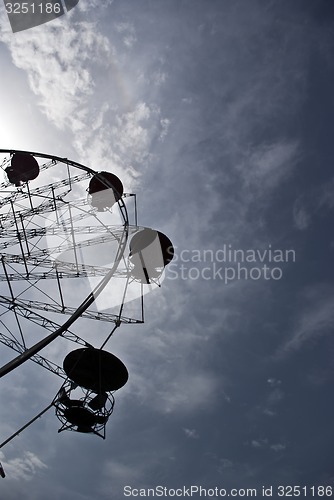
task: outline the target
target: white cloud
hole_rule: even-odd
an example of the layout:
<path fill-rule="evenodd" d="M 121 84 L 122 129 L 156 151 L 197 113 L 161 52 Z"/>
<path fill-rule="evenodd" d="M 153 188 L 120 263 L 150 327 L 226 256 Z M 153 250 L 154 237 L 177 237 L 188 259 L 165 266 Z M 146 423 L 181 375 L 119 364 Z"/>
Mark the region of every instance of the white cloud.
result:
<path fill-rule="evenodd" d="M 4 30 L 1 36 L 2 41 L 6 43 L 11 53 L 12 58 L 15 65 L 26 72 L 32 90 L 39 98 L 40 106 L 50 121 L 60 128 L 77 129 L 82 128 L 86 125 L 78 118 L 77 114 L 84 105 L 94 90 L 94 79 L 92 75 L 91 59 L 96 64 L 104 64 L 110 60 L 112 54 L 112 50 L 108 41 L 102 34 L 98 32 L 94 23 L 85 22 L 77 23 L 72 23 L 65 19 L 61 18 L 45 25 L 21 32 L 13 37 L 10 32 Z"/>
<path fill-rule="evenodd" d="M 271 449 L 276 452 L 278 452 L 282 451 L 286 449 L 286 445 L 281 443 L 276 443 L 278 444 L 274 444 L 270 446 L 270 450 Z"/>
<path fill-rule="evenodd" d="M 262 439 L 253 439 L 251 442 L 251 446 L 255 448 L 263 448 L 267 446 L 268 444 L 268 439 L 260 438 Z"/>
<path fill-rule="evenodd" d="M 101 8 L 105 8 L 109 6 L 114 3 L 114 0 L 79 0 L 81 1 L 77 4 L 76 9 L 83 10 L 81 11 L 93 10 L 97 7 Z"/>
<path fill-rule="evenodd" d="M 319 199 L 318 204 L 320 208 L 322 207 L 326 207 L 330 209 L 334 208 L 334 178 L 331 179 L 331 180 L 323 184 L 320 188 Z"/>
<path fill-rule="evenodd" d="M 198 432 L 194 429 L 184 428 L 183 430 L 185 434 L 188 438 L 194 439 L 198 439 L 199 437 L 199 436 Z"/>
<path fill-rule="evenodd" d="M 246 189 L 250 189 L 253 194 L 257 197 L 268 197 L 273 189 L 277 188 L 283 180 L 285 181 L 292 173 L 298 158 L 299 144 L 295 141 L 282 141 L 258 146 L 250 150 L 243 162 L 236 167 L 239 170 Z"/>
<path fill-rule="evenodd" d="M 161 120 L 160 118 L 161 132 L 159 138 L 162 142 L 164 140 L 168 133 L 169 128 L 171 124 L 171 122 L 170 120 L 166 118 L 162 118 Z"/>
<path fill-rule="evenodd" d="M 47 465 L 42 462 L 35 454 L 29 451 L 23 452 L 23 456 L 6 460 L 2 452 L 0 452 L 6 476 L 12 480 L 20 481 L 23 480 L 28 481 L 32 479 L 39 471 L 47 468 Z"/>
<path fill-rule="evenodd" d="M 55 127 L 71 134 L 69 138 L 81 161 L 98 169 L 112 170 L 121 177 L 126 189 L 130 190 L 139 174 L 145 169 L 152 158 L 150 151 L 153 141 L 160 136 L 162 141 L 166 136 L 170 122 L 161 116 L 160 110 L 154 103 L 150 103 L 136 97 L 136 89 L 129 91 L 130 87 L 124 79 L 120 63 L 115 49 L 110 40 L 99 31 L 97 22 L 76 22 L 65 17 L 34 29 L 22 32 L 13 37 L 8 28 L 2 31 L 1 38 L 6 44 L 16 67 L 25 71 L 31 90 L 38 98 L 38 105 L 48 119 Z M 124 43 L 133 46 L 135 29 L 132 23 L 115 23 L 116 28 L 119 33 L 127 37 Z M 106 73 L 110 76 L 106 79 L 101 76 Z"/>
<path fill-rule="evenodd" d="M 189 366 L 189 373 L 182 373 L 173 366 L 167 366 L 153 377 L 149 378 L 143 370 L 135 367 L 132 368 L 132 375 L 128 385 L 128 391 L 126 397 L 136 398 L 140 402 L 150 406 L 156 411 L 167 414 L 190 414 L 206 406 L 214 404 L 216 400 L 218 382 L 218 378 L 204 371 L 205 370 L 193 372 Z"/>
<path fill-rule="evenodd" d="M 267 401 L 269 405 L 275 405 L 281 401 L 284 397 L 284 392 L 278 388 L 276 387 L 269 395 Z"/>
<path fill-rule="evenodd" d="M 293 218 L 295 226 L 300 230 L 303 230 L 308 228 L 310 224 L 311 220 L 311 218 L 305 207 L 302 204 L 300 200 L 297 200 L 294 205 L 293 208 Z"/>
<path fill-rule="evenodd" d="M 250 444 L 251 444 L 251 447 L 258 449 L 269 449 L 278 452 L 282 451 L 286 449 L 286 444 L 281 443 L 277 443 L 271 444 L 267 438 L 261 438 L 259 439 L 253 439 Z"/>
<path fill-rule="evenodd" d="M 270 386 L 275 387 L 280 386 L 282 382 L 281 381 L 281 380 L 274 378 L 271 378 L 267 379 L 267 382 Z"/>
<path fill-rule="evenodd" d="M 234 464 L 233 463 L 232 461 L 226 458 L 220 458 L 219 461 L 218 469 L 218 473 L 222 473 L 226 472 L 226 469 L 228 469 L 232 468 Z"/>
<path fill-rule="evenodd" d="M 275 417 L 278 411 L 280 403 L 284 400 L 285 394 L 281 388 L 281 380 L 274 378 L 268 378 L 267 382 L 270 388 L 270 392 L 266 395 L 265 400 L 259 407 L 260 412 L 269 417 Z"/>
<path fill-rule="evenodd" d="M 118 22 L 120 23 L 115 23 L 115 28 L 118 33 L 122 34 L 123 38 L 122 40 L 124 44 L 127 48 L 131 49 L 133 46 L 137 41 L 135 30 L 133 23 L 127 22 Z"/>
<path fill-rule="evenodd" d="M 312 220 L 315 216 L 319 216 L 333 209 L 334 205 L 334 180 L 332 177 L 331 179 L 315 187 L 312 186 L 310 190 L 296 200 L 293 206 L 293 218 L 295 226 L 300 230 L 308 229 L 310 227 Z"/>
<path fill-rule="evenodd" d="M 307 298 L 308 303 L 305 308 L 302 309 L 296 323 L 296 326 L 289 338 L 284 345 L 280 354 L 296 350 L 302 347 L 304 343 L 312 339 L 331 332 L 334 325 L 334 297 L 333 292 L 320 289 L 312 291 Z"/>
<path fill-rule="evenodd" d="M 160 111 L 156 106 L 140 101 L 129 111 L 121 113 L 112 110 L 107 101 L 102 104 L 101 109 L 93 124 L 93 130 L 88 128 L 76 135 L 74 145 L 80 156 L 84 157 L 87 165 L 95 165 L 99 169 L 112 171 L 120 177 L 127 191 L 132 190 L 138 177 L 151 163 L 153 156 L 150 152 L 152 144 L 162 126 L 162 135 L 166 127 L 164 120 L 160 126 L 162 120 Z"/>
<path fill-rule="evenodd" d="M 269 417 L 274 417 L 276 414 L 276 412 L 267 408 L 266 407 L 263 411 L 263 413 Z"/>

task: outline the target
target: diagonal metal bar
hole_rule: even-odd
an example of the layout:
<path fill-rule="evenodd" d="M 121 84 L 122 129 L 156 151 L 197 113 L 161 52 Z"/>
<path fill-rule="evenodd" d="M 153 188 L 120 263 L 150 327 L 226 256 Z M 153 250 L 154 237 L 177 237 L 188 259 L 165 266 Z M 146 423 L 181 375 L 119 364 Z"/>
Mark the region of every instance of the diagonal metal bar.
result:
<path fill-rule="evenodd" d="M 46 337 L 6 364 L 0 369 L 0 378 L 13 370 L 32 357 L 58 337 L 62 335 L 89 307 L 101 293 L 112 277 L 117 268 L 119 263 L 123 256 L 128 236 L 128 228 L 126 224 L 124 227 L 123 239 L 120 243 L 117 255 L 113 266 L 107 274 L 95 288 L 86 298 L 66 322 L 58 329 Z"/>
<path fill-rule="evenodd" d="M 27 308 L 24 304 L 18 303 L 16 299 L 12 301 L 9 297 L 7 300 L 8 308 L 14 310 L 16 314 L 30 321 L 47 330 L 52 332 L 56 329 L 58 329 L 62 326 L 60 324 Z M 79 336 L 68 330 L 65 330 L 62 335 L 63 337 L 86 347 L 92 346 L 88 342 L 81 338 Z M 5 298 L 6 297 L 2 296 L 2 301 L 5 302 Z M 75 308 L 73 308 L 73 309 L 75 313 Z"/>
<path fill-rule="evenodd" d="M 0 449 L 4 446 L 28 427 L 38 419 L 44 414 L 51 408 L 54 406 L 54 402 L 52 402 L 45 408 L 29 421 L 13 434 L 3 442 L 0 445 Z"/>
<path fill-rule="evenodd" d="M 65 380 L 67 376 L 63 369 L 55 363 L 42 356 L 38 354 L 34 354 L 30 359 L 34 362 L 45 368 L 51 372 L 59 376 Z M 0 342 L 4 345 L 21 354 L 25 352 L 26 348 L 19 342 L 11 338 L 0 332 Z"/>

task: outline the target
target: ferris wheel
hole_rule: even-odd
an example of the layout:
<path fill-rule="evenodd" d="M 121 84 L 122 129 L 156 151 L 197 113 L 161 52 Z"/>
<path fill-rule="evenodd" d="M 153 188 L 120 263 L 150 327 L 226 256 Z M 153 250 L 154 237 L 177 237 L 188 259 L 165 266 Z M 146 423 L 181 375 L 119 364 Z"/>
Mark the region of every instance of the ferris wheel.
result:
<path fill-rule="evenodd" d="M 111 172 L 95 170 L 65 158 L 35 152 L 0 149 L 0 261 L 0 343 L 17 352 L 16 357 L 6 362 L 0 369 L 0 378 L 29 359 L 63 379 L 61 388 L 48 407 L 23 427 L 29 425 L 52 405 L 61 424 L 59 431 L 66 430 L 93 433 L 105 438 L 105 427 L 114 405 L 114 392 L 127 383 L 128 375 L 126 367 L 118 358 L 104 348 L 115 330 L 124 323 L 133 324 L 144 322 L 144 293 L 161 285 L 165 267 L 173 258 L 174 251 L 170 239 L 159 231 L 138 226 L 137 217 L 136 194 L 124 192 L 122 181 Z M 66 356 L 62 366 L 48 356 L 48 347 L 57 338 L 70 345 L 77 344 L 74 350 L 65 347 Z"/>

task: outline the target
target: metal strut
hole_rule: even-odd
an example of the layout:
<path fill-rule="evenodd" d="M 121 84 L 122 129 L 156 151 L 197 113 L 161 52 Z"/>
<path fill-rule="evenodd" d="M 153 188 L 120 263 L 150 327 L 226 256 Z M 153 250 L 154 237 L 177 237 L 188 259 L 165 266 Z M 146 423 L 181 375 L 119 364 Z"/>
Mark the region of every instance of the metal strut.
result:
<path fill-rule="evenodd" d="M 45 413 L 53 406 L 54 406 L 54 402 L 53 402 L 50 404 L 37 415 L 23 426 L 17 431 L 8 438 L 3 442 L 0 445 L 0 449 L 13 439 L 15 437 L 18 435 L 29 426 L 33 423 Z"/>
<path fill-rule="evenodd" d="M 96 287 L 87 297 L 76 310 L 73 314 L 62 326 L 42 340 L 38 342 L 34 345 L 5 365 L 0 370 L 0 378 L 15 369 L 40 351 L 58 337 L 62 335 L 82 314 L 95 300 L 100 294 L 109 282 L 117 268 L 119 263 L 123 256 L 128 235 L 128 227 L 125 225 L 123 235 L 123 242 L 120 244 L 114 264 L 107 274 Z"/>

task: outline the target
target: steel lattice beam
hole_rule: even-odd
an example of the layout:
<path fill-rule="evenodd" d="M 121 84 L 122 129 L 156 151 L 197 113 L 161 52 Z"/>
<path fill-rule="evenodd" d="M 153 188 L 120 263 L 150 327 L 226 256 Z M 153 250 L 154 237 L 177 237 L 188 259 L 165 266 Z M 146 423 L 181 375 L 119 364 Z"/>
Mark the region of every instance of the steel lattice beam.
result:
<path fill-rule="evenodd" d="M 49 304 L 37 301 L 18 299 L 16 298 L 14 302 L 10 297 L 0 296 L 0 303 L 6 304 L 10 304 L 11 307 L 21 307 L 28 310 L 30 309 L 41 310 L 68 315 L 74 314 L 75 308 L 66 306 L 63 307 L 59 304 Z M 109 313 L 87 310 L 82 314 L 82 318 L 90 319 L 107 322 L 120 322 L 129 324 L 134 323 L 142 323 L 141 320 L 134 319 L 123 316 L 119 317 L 119 315 Z"/>
<path fill-rule="evenodd" d="M 48 269 L 57 269 L 60 278 L 68 275 L 81 277 L 94 276 L 103 276 L 109 271 L 110 267 L 96 266 L 92 266 L 84 264 L 79 264 L 63 261 L 56 259 L 39 258 L 26 256 L 24 259 L 21 255 L 11 254 L 5 254 L 2 259 L 5 264 L 17 264 L 30 266 L 34 269 L 29 273 L 29 277 L 33 278 L 42 275 L 42 277 L 46 274 L 48 278 L 48 272 L 42 272 L 39 273 L 34 271 L 36 267 Z M 26 272 L 22 279 L 27 279 Z M 17 279 L 21 279 L 19 275 Z M 12 275 L 10 275 L 12 279 Z M 15 280 L 14 276 L 13 280 Z"/>
<path fill-rule="evenodd" d="M 22 304 L 18 304 L 9 297 L 7 301 L 9 308 L 15 309 L 15 310 L 18 315 L 36 324 L 42 328 L 51 332 L 53 332 L 61 327 L 58 323 L 35 312 L 27 308 Z M 88 342 L 81 338 L 79 336 L 68 330 L 65 330 L 62 335 L 63 337 L 86 347 L 91 346 Z M 4 297 L 1 298 L 4 299 Z"/>
<path fill-rule="evenodd" d="M 15 202 L 25 199 L 29 198 L 30 196 L 46 194 L 51 192 L 61 187 L 68 186 L 86 179 L 88 179 L 92 176 L 88 173 L 84 173 L 70 178 L 64 179 L 60 181 L 36 188 L 28 192 L 22 190 L 18 191 L 15 195 Z M 0 208 L 5 205 L 10 203 L 12 196 L 8 196 L 0 200 Z"/>
<path fill-rule="evenodd" d="M 63 369 L 55 363 L 43 357 L 38 354 L 36 354 L 30 358 L 30 359 L 41 366 L 64 379 L 68 378 Z M 0 342 L 15 351 L 21 354 L 26 350 L 23 345 L 16 340 L 14 340 L 4 334 L 0 332 Z"/>

